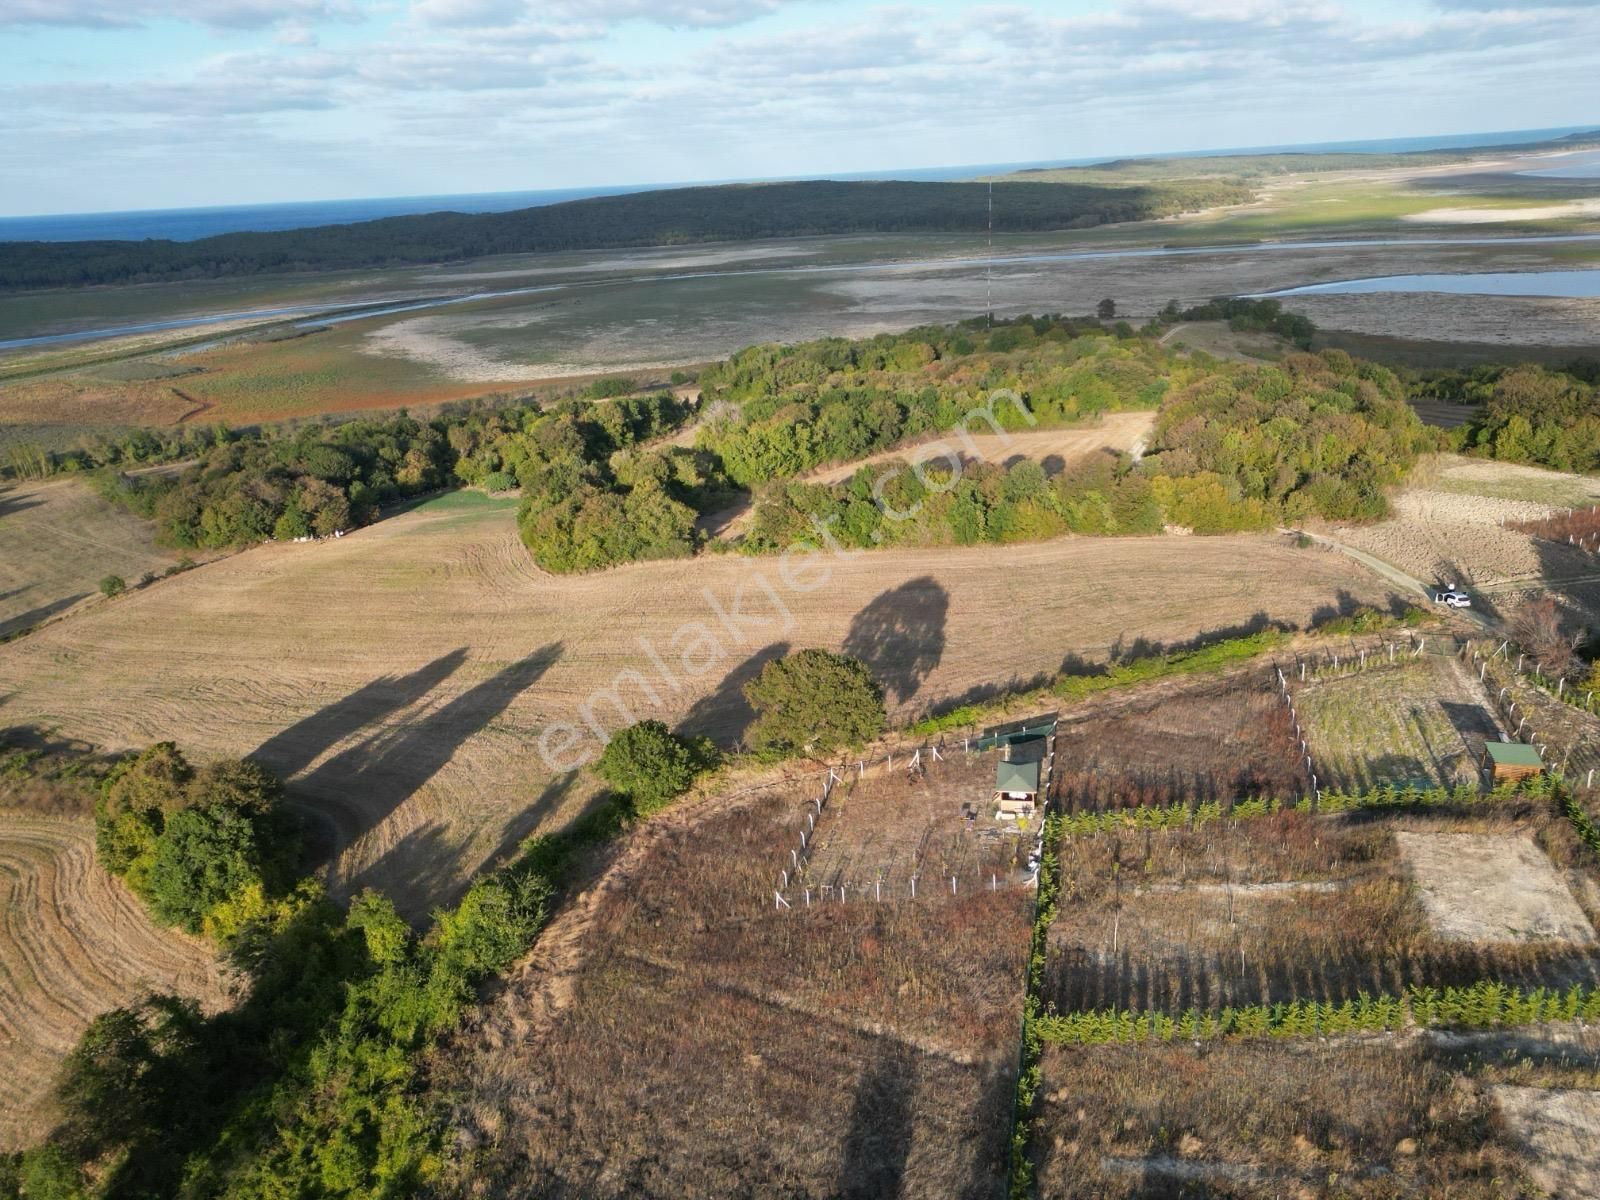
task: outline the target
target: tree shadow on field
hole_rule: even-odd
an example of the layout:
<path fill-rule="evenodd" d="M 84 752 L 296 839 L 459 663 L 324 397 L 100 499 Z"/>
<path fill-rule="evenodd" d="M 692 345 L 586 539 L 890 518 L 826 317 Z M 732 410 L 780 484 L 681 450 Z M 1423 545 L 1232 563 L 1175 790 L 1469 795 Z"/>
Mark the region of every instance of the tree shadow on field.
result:
<path fill-rule="evenodd" d="M 743 691 L 744 686 L 757 678 L 767 664 L 784 657 L 792 650 L 789 642 L 776 642 L 760 649 L 729 671 L 711 693 L 696 701 L 678 724 L 677 732 L 684 735 L 712 737 L 723 749 L 740 746 L 756 715 Z"/>
<path fill-rule="evenodd" d="M 14 515 L 32 508 L 42 506 L 45 502 L 30 494 L 19 495 L 15 489 L 8 489 L 0 492 L 0 519 Z"/>
<path fill-rule="evenodd" d="M 89 591 L 65 597 L 16 616 L 0 620 L 0 636 L 25 630 L 51 617 L 72 607 L 89 596 Z"/>
<path fill-rule="evenodd" d="M 286 779 L 299 772 L 331 748 L 362 729 L 379 725 L 384 718 L 417 702 L 454 673 L 466 659 L 467 651 L 464 647 L 448 652 L 407 675 L 381 677 L 274 735 L 249 756 Z"/>
<path fill-rule="evenodd" d="M 843 652 L 864 662 L 876 680 L 883 685 L 890 703 L 901 704 L 915 696 L 930 673 L 941 663 L 945 646 L 945 628 L 949 607 L 949 593 L 931 576 L 922 576 L 880 594 L 856 615 L 842 645 Z"/>
<path fill-rule="evenodd" d="M 857 1084 L 844 1146 L 843 1161 L 834 1195 L 842 1200 L 886 1200 L 900 1195 L 913 1135 L 912 1101 L 916 1088 L 917 1065 L 912 1050 L 884 1039 L 881 1055 L 870 1065 Z"/>
<path fill-rule="evenodd" d="M 299 779 L 295 788 L 314 797 L 352 798 L 349 806 L 358 814 L 355 823 L 338 830 L 329 844 L 316 845 L 314 860 L 319 866 L 333 859 L 358 837 L 377 825 L 427 783 L 466 742 L 502 714 L 519 695 L 538 681 L 559 659 L 563 646 L 555 642 L 508 666 L 416 720 L 380 726 L 359 743 L 336 754 Z M 336 713 L 336 720 L 349 720 L 349 709 Z"/>

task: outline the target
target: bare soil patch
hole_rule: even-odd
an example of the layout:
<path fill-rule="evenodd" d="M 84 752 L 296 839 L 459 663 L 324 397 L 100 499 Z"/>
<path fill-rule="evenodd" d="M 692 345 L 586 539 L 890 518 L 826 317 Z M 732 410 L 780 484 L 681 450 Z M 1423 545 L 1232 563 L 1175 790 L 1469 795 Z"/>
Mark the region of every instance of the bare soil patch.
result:
<path fill-rule="evenodd" d="M 1416 880 L 1421 901 L 1436 935 L 1449 940 L 1477 942 L 1518 942 L 1550 940 L 1589 945 L 1596 943 L 1595 931 L 1543 851 L 1526 837 L 1461 833 L 1433 834 L 1400 832 L 1395 835 L 1402 854 Z"/>
<path fill-rule="evenodd" d="M 1514 1135 L 1528 1150 L 1527 1172 L 1553 1199 L 1572 1200 L 1600 1195 L 1600 1102 L 1600 1091 L 1503 1086 L 1493 1087 L 1492 1096 Z"/>

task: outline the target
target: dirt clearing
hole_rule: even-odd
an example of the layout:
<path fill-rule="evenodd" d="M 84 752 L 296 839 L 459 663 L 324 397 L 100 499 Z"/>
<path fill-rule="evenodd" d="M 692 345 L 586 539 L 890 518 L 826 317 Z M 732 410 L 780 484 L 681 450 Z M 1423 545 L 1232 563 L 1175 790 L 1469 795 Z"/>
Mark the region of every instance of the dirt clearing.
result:
<path fill-rule="evenodd" d="M 177 556 L 155 545 L 152 524 L 107 502 L 78 480 L 62 480 L 40 483 L 21 483 L 0 489 L 0 635 L 33 625 L 97 594 L 100 580 L 114 574 L 133 586 L 146 573 L 158 573 L 174 563 Z"/>
<path fill-rule="evenodd" d="M 1437 936 L 1451 940 L 1481 942 L 1515 942 L 1549 940 L 1588 945 L 1596 943 L 1595 931 L 1543 851 L 1526 837 L 1457 833 L 1429 834 L 1398 831 L 1396 841 L 1415 878 L 1423 905 Z"/>
<path fill-rule="evenodd" d="M 228 1004 L 230 977 L 205 942 L 154 925 L 139 900 L 94 862 L 93 826 L 86 820 L 65 820 L 0 811 L 0 1150 L 19 1149 L 37 1140 L 49 1127 L 48 1097 L 60 1064 L 94 1016 L 153 990 L 178 992 L 212 1011 Z"/>
<path fill-rule="evenodd" d="M 1529 1150 L 1528 1170 L 1533 1179 L 1556 1200 L 1583 1200 L 1600 1194 L 1600 1091 L 1499 1086 L 1492 1089 L 1493 1097 L 1512 1132 Z"/>

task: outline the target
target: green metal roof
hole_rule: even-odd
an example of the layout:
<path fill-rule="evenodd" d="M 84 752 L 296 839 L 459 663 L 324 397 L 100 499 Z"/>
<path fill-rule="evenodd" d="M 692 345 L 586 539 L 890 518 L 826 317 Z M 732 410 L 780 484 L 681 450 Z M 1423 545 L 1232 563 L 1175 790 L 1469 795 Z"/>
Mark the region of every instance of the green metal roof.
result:
<path fill-rule="evenodd" d="M 1537 750 L 1532 746 L 1520 743 L 1498 742 L 1485 742 L 1485 749 L 1491 759 L 1499 765 L 1543 767 L 1542 760 Z"/>
<path fill-rule="evenodd" d="M 1040 765 L 1038 761 L 1027 762 L 1016 762 L 1002 761 L 997 764 L 996 771 L 995 790 L 1003 792 L 1022 792 L 1037 793 L 1039 784 Z"/>
<path fill-rule="evenodd" d="M 1057 720 L 1057 713 L 1047 713 L 1041 715 L 983 730 L 971 744 L 972 749 L 981 751 L 1047 736 L 1054 731 Z"/>

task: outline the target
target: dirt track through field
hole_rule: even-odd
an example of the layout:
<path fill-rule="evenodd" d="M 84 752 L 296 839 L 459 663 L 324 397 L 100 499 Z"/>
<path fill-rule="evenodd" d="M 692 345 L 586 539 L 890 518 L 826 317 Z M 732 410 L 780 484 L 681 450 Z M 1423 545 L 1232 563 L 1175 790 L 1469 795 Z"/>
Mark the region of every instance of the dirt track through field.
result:
<path fill-rule="evenodd" d="M 632 566 L 584 577 L 549 577 L 532 566 L 506 512 L 444 506 L 413 511 L 332 543 L 267 546 L 211 565 L 0 648 L 7 722 L 43 722 L 112 750 L 174 737 L 198 756 L 250 754 L 291 777 L 335 862 L 334 889 L 382 886 L 413 916 L 450 897 L 464 877 L 535 829 L 565 822 L 595 793 L 589 774 L 563 775 L 543 763 L 537 744 L 547 727 L 570 723 L 584 736 L 564 757 L 599 748 L 586 726 L 584 704 L 604 730 L 625 722 L 595 691 L 618 683 L 633 720 L 652 714 L 731 742 L 749 722 L 739 686 L 784 648 L 845 646 L 875 669 L 900 716 L 1056 671 L 1068 655 L 1103 660 L 1114 643 L 1174 644 L 1267 618 L 1300 624 L 1343 603 L 1382 602 L 1388 592 L 1342 556 L 1295 551 L 1277 537 L 1073 539 L 1017 547 L 869 553 L 825 561 L 832 577 L 804 594 L 787 588 L 777 558 L 722 557 Z M 815 570 L 790 573 L 814 586 Z M 784 602 L 775 610 L 762 586 Z"/>
<path fill-rule="evenodd" d="M 131 892 L 95 864 L 90 822 L 0 812 L 0 1150 L 21 1148 L 45 1132 L 46 1101 L 62 1059 L 95 1016 L 151 990 L 176 991 L 213 1010 L 228 1003 L 228 976 L 205 943 L 155 926 Z"/>

